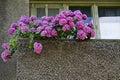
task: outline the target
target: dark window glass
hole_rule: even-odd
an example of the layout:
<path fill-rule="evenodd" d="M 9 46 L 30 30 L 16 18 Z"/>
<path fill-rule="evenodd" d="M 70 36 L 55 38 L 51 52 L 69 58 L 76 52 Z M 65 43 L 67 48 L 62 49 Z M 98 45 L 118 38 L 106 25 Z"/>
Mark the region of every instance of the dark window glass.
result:
<path fill-rule="evenodd" d="M 49 8 L 48 11 L 48 16 L 57 16 L 55 15 L 59 13 L 59 8 Z"/>
<path fill-rule="evenodd" d="M 98 8 L 99 16 L 100 17 L 109 16 L 113 17 L 111 16 L 120 16 L 120 7 L 100 7 Z"/>
<path fill-rule="evenodd" d="M 37 17 L 40 18 L 43 16 L 45 16 L 45 8 L 37 8 Z"/>

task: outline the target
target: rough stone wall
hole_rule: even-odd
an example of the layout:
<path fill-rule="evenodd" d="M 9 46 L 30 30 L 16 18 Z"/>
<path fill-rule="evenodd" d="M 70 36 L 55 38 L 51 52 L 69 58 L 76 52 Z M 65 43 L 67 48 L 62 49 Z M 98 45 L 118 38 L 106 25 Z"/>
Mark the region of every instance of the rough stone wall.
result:
<path fill-rule="evenodd" d="M 28 47 L 28 41 L 27 39 L 21 40 L 23 39 L 19 39 L 18 43 L 19 43 L 17 54 L 18 55 L 17 68 L 17 80 L 120 80 L 120 41 L 108 40 L 99 40 L 81 41 L 63 41 L 65 40 L 57 41 L 39 41 L 44 45 L 42 53 L 39 55 L 34 54 L 33 50 L 32 50 L 26 47 Z"/>
<path fill-rule="evenodd" d="M 0 0 L 0 55 L 3 50 L 1 47 L 1 44 L 4 42 L 6 42 L 12 37 L 7 34 L 7 30 L 12 22 L 16 22 L 21 15 L 28 15 L 29 17 L 29 0 Z M 0 80 L 15 80 L 16 78 L 16 59 L 14 55 L 13 57 L 8 63 L 4 63 L 1 59 L 0 57 Z"/>
<path fill-rule="evenodd" d="M 0 46 L 3 41 L 4 43 L 4 39 L 5 37 L 1 35 L 4 35 L 5 27 L 4 27 L 6 20 L 6 9 L 5 11 L 6 3 L 8 1 L 4 0 L 0 0 Z M 1 53 L 1 48 L 0 51 Z"/>

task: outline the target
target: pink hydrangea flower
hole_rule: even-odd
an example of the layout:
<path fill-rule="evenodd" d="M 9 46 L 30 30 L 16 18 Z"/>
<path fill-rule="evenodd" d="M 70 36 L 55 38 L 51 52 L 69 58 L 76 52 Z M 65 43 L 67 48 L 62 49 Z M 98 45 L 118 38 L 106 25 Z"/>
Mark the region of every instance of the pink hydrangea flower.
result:
<path fill-rule="evenodd" d="M 82 17 L 85 21 L 87 18 L 88 18 L 86 14 L 83 14 Z"/>
<path fill-rule="evenodd" d="M 66 10 L 67 16 L 69 16 L 73 17 L 74 15 L 74 13 L 70 10 L 68 10 L 67 12 Z"/>
<path fill-rule="evenodd" d="M 7 49 L 11 48 L 10 47 L 7 43 L 3 43 L 2 46 L 2 48 Z"/>
<path fill-rule="evenodd" d="M 92 29 L 89 27 L 84 27 L 83 30 L 86 34 L 89 34 L 90 33 Z"/>
<path fill-rule="evenodd" d="M 42 21 L 40 20 L 35 20 L 34 23 L 37 27 L 38 26 L 42 25 Z"/>
<path fill-rule="evenodd" d="M 94 26 L 92 22 L 90 22 L 89 21 L 88 26 L 92 28 Z"/>
<path fill-rule="evenodd" d="M 64 16 L 72 16 L 71 17 L 75 14 L 70 10 L 66 11 L 63 11 L 59 14 L 64 14 Z M 66 17 L 64 17 L 64 18 L 65 18 Z"/>
<path fill-rule="evenodd" d="M 26 26 L 22 26 L 21 29 L 22 34 L 23 33 L 28 31 L 28 27 Z"/>
<path fill-rule="evenodd" d="M 48 26 L 46 25 L 45 29 L 46 31 L 50 31 L 51 30 L 50 26 Z"/>
<path fill-rule="evenodd" d="M 70 22 L 68 23 L 71 28 L 73 28 L 75 26 L 74 22 Z"/>
<path fill-rule="evenodd" d="M 52 29 L 50 26 L 46 26 L 45 29 L 47 32 L 48 33 L 50 34 Z"/>
<path fill-rule="evenodd" d="M 33 27 L 31 28 L 30 29 L 31 32 L 36 32 L 36 28 Z"/>
<path fill-rule="evenodd" d="M 48 25 L 49 22 L 46 20 L 44 20 L 40 23 L 43 25 Z"/>
<path fill-rule="evenodd" d="M 6 50 L 2 52 L 1 57 L 5 63 L 6 62 L 8 61 L 8 55 L 10 55 L 10 51 L 8 50 Z"/>
<path fill-rule="evenodd" d="M 95 36 L 95 31 L 93 30 L 92 29 L 90 33 L 92 38 L 93 37 Z"/>
<path fill-rule="evenodd" d="M 74 18 L 75 19 L 79 21 L 83 20 L 82 19 L 82 16 L 78 15 L 75 15 Z"/>
<path fill-rule="evenodd" d="M 76 24 L 77 29 L 84 29 L 82 28 L 86 26 L 85 25 L 84 22 L 80 21 L 79 20 Z"/>
<path fill-rule="evenodd" d="M 55 18 L 53 16 L 49 16 L 48 18 L 47 16 L 47 21 L 49 22 L 53 20 Z"/>
<path fill-rule="evenodd" d="M 70 30 L 70 26 L 67 24 L 65 24 L 62 28 L 63 31 Z"/>
<path fill-rule="evenodd" d="M 63 10 L 65 11 L 61 11 L 60 14 L 64 14 L 62 15 L 67 16 L 67 11 Z"/>
<path fill-rule="evenodd" d="M 19 20 L 19 21 L 24 23 L 27 24 L 31 21 L 30 20 L 27 16 L 21 16 Z"/>
<path fill-rule="evenodd" d="M 84 27 L 83 30 L 86 34 L 90 34 L 92 38 L 93 36 L 94 38 L 95 33 L 93 29 L 89 27 Z"/>
<path fill-rule="evenodd" d="M 57 32 L 54 28 L 51 32 L 52 37 L 53 36 L 57 36 Z"/>
<path fill-rule="evenodd" d="M 81 11 L 80 10 L 76 10 L 75 12 L 74 10 L 74 15 L 82 15 Z"/>
<path fill-rule="evenodd" d="M 52 26 L 55 26 L 57 22 L 54 18 L 51 22 L 52 22 Z"/>
<path fill-rule="evenodd" d="M 66 17 L 66 15 L 61 13 L 58 15 L 59 20 L 60 19 L 65 19 Z"/>
<path fill-rule="evenodd" d="M 38 32 L 40 32 L 44 30 L 46 28 L 43 26 L 39 26 L 37 29 Z"/>
<path fill-rule="evenodd" d="M 35 42 L 34 45 L 34 52 L 36 52 L 36 54 L 40 54 L 42 50 L 43 47 L 41 43 L 39 43 Z"/>
<path fill-rule="evenodd" d="M 67 21 L 72 22 L 73 22 L 73 18 L 71 17 L 67 17 Z"/>
<path fill-rule="evenodd" d="M 46 17 L 48 16 L 43 16 L 41 19 L 41 21 L 45 21 L 49 22 L 55 18 L 52 16 Z"/>
<path fill-rule="evenodd" d="M 47 37 L 51 37 L 52 35 L 51 36 L 51 31 L 47 32 L 45 36 Z"/>
<path fill-rule="evenodd" d="M 12 35 L 15 31 L 15 28 L 9 28 L 8 31 L 8 33 Z"/>
<path fill-rule="evenodd" d="M 37 17 L 33 15 L 30 17 L 31 22 L 32 21 L 37 20 Z"/>
<path fill-rule="evenodd" d="M 46 36 L 47 32 L 47 30 L 46 32 L 45 30 L 41 32 L 41 36 Z"/>
<path fill-rule="evenodd" d="M 26 26 L 26 24 L 22 22 L 18 21 L 18 26 Z"/>
<path fill-rule="evenodd" d="M 51 30 L 50 26 L 46 25 L 45 25 L 41 27 L 38 27 L 37 29 L 40 33 L 41 31 L 41 36 L 51 37 Z"/>
<path fill-rule="evenodd" d="M 60 25 L 64 25 L 67 24 L 67 20 L 65 19 L 60 19 L 59 22 Z"/>
<path fill-rule="evenodd" d="M 47 21 L 47 16 L 42 16 L 41 19 L 43 22 L 44 20 Z"/>
<path fill-rule="evenodd" d="M 59 22 L 60 18 L 59 19 L 56 15 L 55 20 L 57 22 Z"/>
<path fill-rule="evenodd" d="M 84 31 L 80 30 L 77 32 L 77 37 L 82 40 L 84 40 L 86 37 L 86 33 Z"/>
<path fill-rule="evenodd" d="M 17 23 L 12 23 L 10 26 L 10 28 L 15 28 L 15 30 L 18 26 Z"/>

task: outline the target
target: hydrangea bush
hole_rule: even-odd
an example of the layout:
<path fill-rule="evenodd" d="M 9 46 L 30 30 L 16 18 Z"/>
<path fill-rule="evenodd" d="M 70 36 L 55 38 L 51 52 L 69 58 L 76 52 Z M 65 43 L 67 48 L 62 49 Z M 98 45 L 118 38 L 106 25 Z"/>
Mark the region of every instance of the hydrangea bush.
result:
<path fill-rule="evenodd" d="M 74 39 L 85 40 L 89 39 L 94 36 L 95 33 L 93 29 L 93 23 L 91 22 L 87 23 L 83 23 L 85 22 L 83 21 L 87 19 L 87 15 L 82 13 L 78 10 L 74 11 L 69 10 L 67 11 L 63 11 L 56 15 L 55 17 L 51 16 L 47 17 L 48 16 L 44 16 L 39 19 L 38 20 L 36 16 L 31 16 L 29 17 L 25 16 L 21 16 L 18 21 L 19 22 L 13 23 L 11 24 L 9 30 L 8 28 L 8 33 L 13 36 L 11 40 L 10 39 L 8 43 L 3 43 L 2 46 L 2 48 L 6 49 L 2 52 L 1 56 L 4 62 L 7 62 L 9 58 L 11 58 L 13 54 L 17 48 L 17 38 L 29 38 L 29 48 L 33 48 L 35 53 L 38 54 L 40 54 L 43 48 L 42 44 L 37 42 L 34 42 L 34 39 L 42 40 L 51 39 Z"/>

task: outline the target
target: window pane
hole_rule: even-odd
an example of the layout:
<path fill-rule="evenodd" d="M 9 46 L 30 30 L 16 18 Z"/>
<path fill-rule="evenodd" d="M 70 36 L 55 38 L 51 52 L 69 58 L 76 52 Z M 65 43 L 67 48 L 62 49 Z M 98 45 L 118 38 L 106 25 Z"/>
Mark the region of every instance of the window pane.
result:
<path fill-rule="evenodd" d="M 100 7 L 98 8 L 99 16 L 100 27 L 101 37 L 103 39 L 120 39 L 120 7 Z"/>
<path fill-rule="evenodd" d="M 57 16 L 55 15 L 59 13 L 59 8 L 49 8 L 48 11 L 48 16 Z"/>
<path fill-rule="evenodd" d="M 71 6 L 70 5 L 69 10 L 75 11 L 76 10 L 80 10 L 82 13 L 87 15 L 88 17 L 88 19 L 83 22 L 87 23 L 90 22 L 92 20 L 91 13 L 91 7 L 89 6 Z"/>
<path fill-rule="evenodd" d="M 99 13 L 99 17 L 106 17 L 104 16 L 108 17 L 112 16 L 112 17 L 116 16 L 120 16 L 120 7 L 99 7 L 98 9 Z"/>
<path fill-rule="evenodd" d="M 43 16 L 45 16 L 45 8 L 37 8 L 37 17 L 40 18 Z"/>

